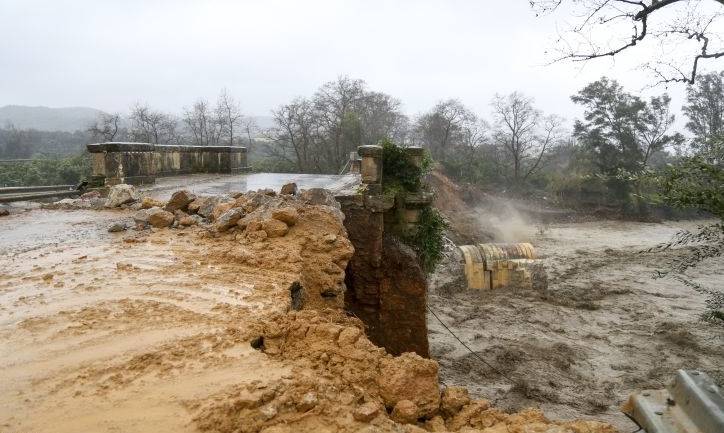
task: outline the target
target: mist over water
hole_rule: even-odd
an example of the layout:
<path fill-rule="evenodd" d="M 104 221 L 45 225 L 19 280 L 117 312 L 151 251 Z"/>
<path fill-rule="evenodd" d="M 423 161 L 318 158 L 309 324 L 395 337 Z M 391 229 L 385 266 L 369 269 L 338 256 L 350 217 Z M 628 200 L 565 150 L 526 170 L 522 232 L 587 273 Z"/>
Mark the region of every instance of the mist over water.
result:
<path fill-rule="evenodd" d="M 535 231 L 535 225 L 525 216 L 519 211 L 511 201 L 499 198 L 492 198 L 491 203 L 476 208 L 477 216 L 477 220 L 483 230 L 491 234 L 494 242 L 508 243 L 519 242 L 529 242 Z"/>

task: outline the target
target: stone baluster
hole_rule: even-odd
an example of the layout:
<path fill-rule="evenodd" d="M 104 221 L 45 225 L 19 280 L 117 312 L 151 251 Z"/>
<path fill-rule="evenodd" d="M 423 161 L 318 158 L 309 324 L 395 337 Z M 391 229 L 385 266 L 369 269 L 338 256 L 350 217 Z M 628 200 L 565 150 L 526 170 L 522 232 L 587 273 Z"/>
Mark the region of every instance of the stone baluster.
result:
<path fill-rule="evenodd" d="M 361 159 L 361 176 L 363 184 L 372 185 L 381 185 L 382 181 L 382 158 L 383 150 L 381 146 L 371 145 L 367 145 L 358 147 L 358 153 Z"/>

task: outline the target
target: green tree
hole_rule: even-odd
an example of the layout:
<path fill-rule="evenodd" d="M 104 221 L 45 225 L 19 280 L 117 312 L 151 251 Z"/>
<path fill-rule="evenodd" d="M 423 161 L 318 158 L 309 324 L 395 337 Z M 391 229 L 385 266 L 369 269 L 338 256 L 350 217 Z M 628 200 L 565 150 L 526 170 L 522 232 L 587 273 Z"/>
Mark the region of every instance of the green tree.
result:
<path fill-rule="evenodd" d="M 686 252 L 670 263 L 669 269 L 657 272 L 656 277 L 672 277 L 706 296 L 706 308 L 702 316 L 704 320 L 724 324 L 724 293 L 721 288 L 706 287 L 686 274 L 687 270 L 694 268 L 706 260 L 722 256 L 724 252 L 724 167 L 721 162 L 699 155 L 682 160 L 679 164 L 667 168 L 659 180 L 663 186 L 663 199 L 667 204 L 678 207 L 700 209 L 720 219 L 718 223 L 705 225 L 693 231 L 684 230 L 676 234 L 670 242 L 659 246 L 657 250 L 665 250 L 675 247 L 687 246 Z M 724 142 L 717 140 L 713 146 L 724 147 Z"/>
<path fill-rule="evenodd" d="M 670 98 L 666 94 L 651 99 L 649 103 L 625 91 L 619 83 L 604 77 L 587 86 L 571 98 L 573 102 L 583 105 L 585 109 L 583 121 L 577 120 L 574 127 L 574 134 L 588 154 L 598 174 L 603 177 L 612 196 L 626 210 L 636 200 L 639 214 L 645 212 L 645 201 L 641 199 L 640 182 L 632 179 L 633 175 L 638 175 L 648 168 L 652 155 L 663 150 L 666 146 L 682 142 L 681 134 L 669 134 L 675 118 L 669 111 Z"/>
<path fill-rule="evenodd" d="M 687 88 L 687 104 L 682 108 L 689 120 L 686 125 L 687 129 L 695 136 L 691 144 L 699 153 L 705 153 L 722 158 L 721 145 L 717 145 L 718 141 L 724 136 L 724 71 L 717 73 L 711 73 L 700 76 L 696 84 Z"/>

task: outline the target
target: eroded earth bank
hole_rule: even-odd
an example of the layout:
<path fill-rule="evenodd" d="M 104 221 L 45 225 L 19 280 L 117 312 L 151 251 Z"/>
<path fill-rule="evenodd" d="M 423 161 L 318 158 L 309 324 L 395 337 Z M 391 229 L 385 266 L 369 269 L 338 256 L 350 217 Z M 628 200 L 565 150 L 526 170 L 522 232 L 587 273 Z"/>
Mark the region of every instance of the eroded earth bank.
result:
<path fill-rule="evenodd" d="M 534 409 L 506 415 L 483 400 L 471 401 L 464 389 L 440 387 L 437 362 L 411 354 L 393 357 L 366 339 L 362 322 L 343 313 L 344 270 L 353 252 L 334 200 L 318 190 L 294 196 L 267 192 L 240 194 L 212 200 L 178 201 L 172 205 L 145 200 L 143 206 L 151 209 L 136 218 L 138 224 L 175 225 L 167 228 L 119 228 L 130 223 L 133 210 L 36 210 L 5 216 L 0 222 L 0 430 L 10 432 L 295 432 L 394 431 L 577 432 L 614 432 L 613 427 L 593 421 L 553 422 Z M 117 233 L 107 233 L 109 222 L 120 222 Z M 153 206 L 167 206 L 166 214 Z"/>

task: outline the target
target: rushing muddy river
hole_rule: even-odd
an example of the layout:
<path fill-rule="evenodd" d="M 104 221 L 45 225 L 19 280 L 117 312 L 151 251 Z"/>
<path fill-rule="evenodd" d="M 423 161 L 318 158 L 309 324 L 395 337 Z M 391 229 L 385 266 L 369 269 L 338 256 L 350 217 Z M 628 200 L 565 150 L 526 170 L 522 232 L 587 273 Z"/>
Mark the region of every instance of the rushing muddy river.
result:
<path fill-rule="evenodd" d="M 652 279 L 655 270 L 666 268 L 668 262 L 682 253 L 680 249 L 660 253 L 646 252 L 650 248 L 667 241 L 680 229 L 693 229 L 707 221 L 651 223 L 608 221 L 538 225 L 518 218 L 514 240 L 533 242 L 549 275 L 547 289 L 521 290 L 513 288 L 490 291 L 457 291 L 431 294 L 430 305 L 458 336 L 499 371 L 483 364 L 466 350 L 432 317 L 428 317 L 432 356 L 441 363 L 441 379 L 449 384 L 466 384 L 476 395 L 488 397 L 497 405 L 512 410 L 535 405 L 554 417 L 603 419 L 619 427 L 621 431 L 633 431 L 637 427 L 621 413 L 619 407 L 632 391 L 639 389 L 659 389 L 667 385 L 678 368 L 704 369 L 721 383 L 724 379 L 724 328 L 699 321 L 699 315 L 703 312 L 705 296 L 672 279 Z M 707 260 L 691 273 L 701 284 L 720 288 L 724 279 L 724 258 Z"/>

